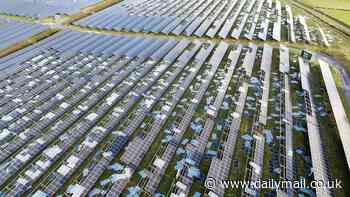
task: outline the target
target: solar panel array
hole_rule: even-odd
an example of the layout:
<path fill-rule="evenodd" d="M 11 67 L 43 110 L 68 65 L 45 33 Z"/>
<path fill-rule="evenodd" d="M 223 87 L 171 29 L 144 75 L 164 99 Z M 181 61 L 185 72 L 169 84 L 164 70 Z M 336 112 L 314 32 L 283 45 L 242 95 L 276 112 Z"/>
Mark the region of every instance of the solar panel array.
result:
<path fill-rule="evenodd" d="M 168 169 L 174 169 L 173 159 L 178 158 L 178 150 L 185 149 L 185 163 L 177 176 L 171 177 L 170 192 L 174 195 L 185 196 L 189 195 L 197 177 L 190 175 L 199 168 L 203 158 L 210 158 L 208 173 L 203 176 L 215 178 L 217 181 L 229 178 L 229 173 L 232 166 L 236 144 L 240 137 L 241 121 L 249 102 L 248 90 L 255 87 L 256 113 L 252 128 L 254 148 L 246 167 L 247 173 L 245 178 L 253 181 L 259 179 L 263 168 L 265 141 L 264 133 L 269 116 L 270 84 L 273 60 L 273 50 L 279 50 L 281 94 L 280 99 L 284 106 L 277 118 L 286 122 L 281 128 L 285 145 L 281 153 L 285 159 L 281 179 L 293 180 L 292 105 L 290 98 L 289 59 L 289 49 L 285 46 L 276 49 L 266 44 L 260 47 L 253 44 L 246 46 L 229 44 L 225 42 L 216 43 L 208 41 L 163 39 L 145 36 L 109 35 L 63 30 L 43 40 L 0 59 L 0 181 L 1 195 L 10 196 L 32 195 L 37 196 L 52 196 L 63 193 L 75 196 L 87 196 L 98 188 L 104 191 L 103 195 L 114 196 L 125 193 L 134 184 L 144 192 L 152 195 L 157 193 Z M 316 149 L 322 149 L 320 140 L 314 140 L 311 144 L 311 154 L 316 176 L 321 177 L 326 174 L 323 153 L 318 153 Z M 316 139 L 320 138 L 312 102 L 309 94 L 308 102 L 310 113 L 307 117 L 310 138 Z M 219 125 L 223 134 L 219 137 L 220 147 L 214 155 L 209 157 L 207 150 L 213 134 Z M 199 113 L 203 127 L 198 134 L 193 134 L 192 142 L 183 144 L 186 133 L 197 121 Z M 310 91 L 308 79 L 305 74 L 305 62 L 299 60 L 303 89 Z M 254 67 L 260 65 L 256 87 L 250 81 Z M 207 190 L 210 194 L 224 196 L 226 192 L 220 187 Z M 141 165 L 144 173 L 137 183 L 130 181 L 138 172 Z M 118 158 L 119 169 L 112 172 L 111 168 L 115 165 L 115 158 Z M 228 110 L 223 120 L 219 119 L 219 113 Z M 121 4 L 137 3 L 140 1 L 127 1 Z M 66 184 L 74 184 L 74 189 L 69 188 Z M 243 191 L 242 195 L 248 195 L 250 191 Z M 329 191 L 317 191 L 328 195 Z M 156 152 L 153 145 L 158 144 Z M 106 174 L 112 175 L 105 180 Z"/>
<path fill-rule="evenodd" d="M 251 43 L 247 46 L 216 41 L 189 39 L 167 39 L 144 35 L 140 36 L 87 33 L 69 30 L 60 31 L 36 43 L 0 58 L 0 196 L 24 196 L 45 197 L 58 195 L 71 196 L 93 196 L 98 195 L 111 197 L 123 195 L 137 196 L 141 193 L 156 197 L 165 187 L 169 196 L 191 196 L 200 183 L 202 192 L 212 196 L 232 195 L 222 187 L 208 188 L 203 182 L 213 177 L 217 184 L 222 180 L 230 179 L 237 161 L 243 164 L 244 180 L 256 181 L 262 178 L 264 172 L 278 165 L 278 176 L 283 180 L 292 180 L 296 178 L 293 139 L 295 105 L 292 101 L 293 83 L 301 86 L 306 111 L 303 128 L 307 131 L 311 155 L 310 167 L 316 180 L 328 181 L 328 168 L 311 89 L 311 72 L 308 63 L 300 57 L 293 62 L 299 65 L 300 73 L 290 63 L 290 52 L 287 46 L 273 47 L 267 44 L 260 46 Z M 253 39 L 312 43 L 316 40 L 329 47 L 327 36 L 320 26 L 315 32 L 308 25 L 305 16 L 294 16 L 291 7 L 276 0 L 126 0 L 73 23 L 78 26 L 116 31 L 154 33 L 214 38 Z M 37 18 L 43 18 L 60 14 L 70 15 L 82 8 L 97 2 L 99 0 L 26 0 L 0 1 L 0 13 Z M 0 19 L 0 50 L 48 29 L 45 25 Z M 335 101 L 339 101 L 338 94 L 328 94 L 335 100 L 331 103 L 333 111 L 341 111 L 335 116 L 343 142 L 347 137 L 344 127 L 349 125 L 348 120 L 339 116 L 345 113 Z M 328 65 L 320 63 L 328 92 L 335 88 Z M 261 189 L 250 186 L 239 190 L 241 196 L 258 196 Z M 269 144 L 267 134 L 271 130 L 268 121 L 279 124 L 273 127 L 273 144 Z M 330 196 L 332 191 L 326 188 L 316 188 L 316 195 Z M 293 196 L 295 192 L 291 189 L 277 190 L 277 195 Z M 242 132 L 251 138 L 247 152 Z M 237 151 L 245 151 L 243 156 L 237 160 Z M 266 165 L 266 152 L 271 155 Z M 275 65 L 277 58 L 279 65 L 277 73 Z M 279 142 L 278 150 L 273 148 Z M 278 161 L 272 161 L 277 154 Z M 204 169 L 201 164 L 205 160 Z"/>
<path fill-rule="evenodd" d="M 283 6 L 279 0 L 274 1 L 256 0 L 231 1 L 223 0 L 216 1 L 212 0 L 207 1 L 199 0 L 181 0 L 173 1 L 167 0 L 163 1 L 155 0 L 136 0 L 132 1 L 124 1 L 92 15 L 73 23 L 76 25 L 84 27 L 116 31 L 137 32 L 156 33 L 204 37 L 234 38 L 237 39 L 241 38 L 267 40 L 288 40 L 292 42 L 299 41 L 311 42 L 307 23 L 302 16 L 295 20 L 292 11 L 288 5 Z M 288 32 L 285 36 L 281 32 Z"/>
<path fill-rule="evenodd" d="M 6 19 L 0 19 L 0 50 L 1 50 L 19 42 L 34 35 L 39 33 L 48 29 L 49 28 L 45 26 L 40 24 L 35 24 Z"/>
<path fill-rule="evenodd" d="M 51 1 L 43 0 L 2 0 L 0 3 L 0 13 L 6 14 L 8 15 L 23 16 L 35 18 L 44 18 L 58 14 L 70 15 L 80 10 L 82 8 L 96 3 L 100 0 L 49 0 Z"/>

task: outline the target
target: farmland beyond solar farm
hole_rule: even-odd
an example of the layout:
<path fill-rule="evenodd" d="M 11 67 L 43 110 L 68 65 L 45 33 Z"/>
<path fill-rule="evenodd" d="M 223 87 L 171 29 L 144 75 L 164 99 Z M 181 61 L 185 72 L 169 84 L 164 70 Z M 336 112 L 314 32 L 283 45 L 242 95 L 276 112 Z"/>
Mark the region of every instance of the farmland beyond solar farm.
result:
<path fill-rule="evenodd" d="M 258 197 L 292 197 L 296 196 L 347 197 L 350 192 L 350 76 L 350 38 L 344 17 L 330 14 L 343 22 L 329 24 L 333 19 L 318 12 L 333 13 L 342 9 L 345 13 L 350 3 L 339 0 L 330 3 L 325 0 L 316 3 L 311 0 L 301 2 L 288 0 L 107 0 L 77 0 L 73 2 L 54 0 L 5 1 L 0 1 L 0 196 L 9 197 L 19 196 L 42 197 L 58 196 L 157 197 L 221 197 Z M 306 183 L 301 187 L 257 187 L 253 184 L 226 188 L 221 185 L 224 180 L 243 181 L 251 183 L 270 180 L 279 181 L 296 181 Z M 316 180 L 323 183 L 340 182 L 340 187 L 311 187 Z"/>
<path fill-rule="evenodd" d="M 349 25 L 350 25 L 349 17 L 350 11 L 350 5 L 348 1 L 344 0 L 336 0 L 332 1 L 322 0 L 318 1 L 310 0 L 306 0 L 302 2 L 304 3 L 311 6 L 312 6 L 321 11 L 331 16 L 340 20 Z"/>

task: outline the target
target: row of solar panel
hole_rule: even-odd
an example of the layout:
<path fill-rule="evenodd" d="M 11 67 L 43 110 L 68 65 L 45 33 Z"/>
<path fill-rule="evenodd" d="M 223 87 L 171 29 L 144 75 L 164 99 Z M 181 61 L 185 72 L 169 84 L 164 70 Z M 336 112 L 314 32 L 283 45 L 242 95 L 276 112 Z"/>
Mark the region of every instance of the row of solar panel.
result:
<path fill-rule="evenodd" d="M 73 24 L 84 27 L 118 31 L 125 31 L 182 35 L 190 36 L 192 35 L 200 37 L 205 36 L 209 37 L 232 38 L 238 39 L 241 38 L 266 40 L 271 39 L 279 41 L 283 39 L 289 40 L 293 42 L 298 41 L 302 41 L 311 42 L 309 31 L 304 17 L 298 17 L 299 20 L 293 20 L 293 16 L 289 5 L 282 6 L 279 0 L 276 0 L 274 4 L 263 0 L 245 1 L 228 1 L 224 0 L 218 1 L 189 0 L 185 1 L 137 1 L 125 2 L 115 5 L 78 21 Z M 283 27 L 289 31 L 289 35 L 282 35 Z M 327 39 L 323 32 L 321 42 Z M 298 33 L 297 40 L 295 38 L 295 33 Z M 297 25 L 300 21 L 300 25 L 294 26 L 294 21 Z"/>
<path fill-rule="evenodd" d="M 25 16 L 35 18 L 43 18 L 56 15 L 57 14 L 61 14 L 70 15 L 78 11 L 82 8 L 93 4 L 98 2 L 100 0 L 73 0 L 75 1 L 67 0 L 52 0 L 48 1 L 44 0 L 31 0 L 27 1 L 17 0 L 2 0 L 0 3 L 0 13 L 11 15 L 21 16 Z"/>
<path fill-rule="evenodd" d="M 11 20 L 0 19 L 0 50 L 8 47 L 23 40 L 48 29 L 49 28 L 45 26 L 40 24 L 34 24 L 22 22 Z"/>

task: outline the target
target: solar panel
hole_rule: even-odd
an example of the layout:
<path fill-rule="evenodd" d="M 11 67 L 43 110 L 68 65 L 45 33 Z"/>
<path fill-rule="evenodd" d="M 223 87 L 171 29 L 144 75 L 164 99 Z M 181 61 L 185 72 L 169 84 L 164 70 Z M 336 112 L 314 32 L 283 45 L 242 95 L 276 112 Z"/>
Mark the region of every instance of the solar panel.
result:
<path fill-rule="evenodd" d="M 75 12 L 79 11 L 80 8 L 91 5 L 98 2 L 97 0 L 78 0 L 71 2 L 68 0 L 61 0 L 59 1 L 55 0 L 48 2 L 43 0 L 31 1 L 25 1 L 25 2 L 18 0 L 5 0 L 0 2 L 0 12 L 11 15 L 20 16 L 26 16 L 36 18 L 43 18 L 56 15 L 57 13 L 62 14 L 69 15 Z"/>

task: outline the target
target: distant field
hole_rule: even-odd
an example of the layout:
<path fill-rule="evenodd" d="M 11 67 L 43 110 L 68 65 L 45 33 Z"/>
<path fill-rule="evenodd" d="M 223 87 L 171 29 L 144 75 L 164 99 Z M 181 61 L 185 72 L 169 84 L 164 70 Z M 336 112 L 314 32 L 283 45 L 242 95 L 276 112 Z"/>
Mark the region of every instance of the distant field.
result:
<path fill-rule="evenodd" d="M 305 4 L 307 4 L 314 7 L 330 8 L 337 9 L 350 10 L 350 1 L 348 0 L 302 0 L 301 2 Z"/>
<path fill-rule="evenodd" d="M 303 0 L 299 2 L 301 2 L 317 9 L 328 15 L 333 17 L 345 23 L 346 24 L 350 25 L 350 0 Z"/>
<path fill-rule="evenodd" d="M 343 10 L 327 9 L 321 9 L 322 11 L 328 15 L 329 15 L 349 25 L 350 25 L 350 10 L 348 11 Z"/>

